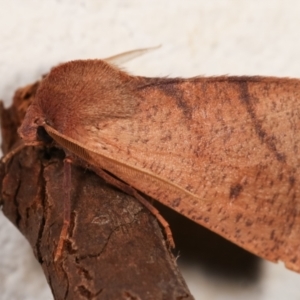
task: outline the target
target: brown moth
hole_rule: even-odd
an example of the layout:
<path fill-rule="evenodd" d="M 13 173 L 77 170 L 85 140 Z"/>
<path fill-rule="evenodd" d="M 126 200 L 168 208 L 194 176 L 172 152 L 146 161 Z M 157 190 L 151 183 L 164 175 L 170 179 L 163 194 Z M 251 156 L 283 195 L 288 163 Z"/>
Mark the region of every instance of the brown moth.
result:
<path fill-rule="evenodd" d="M 106 170 L 135 189 L 148 195 L 192 220 L 206 227 L 242 247 L 264 258 L 275 262 L 281 259 L 289 269 L 300 272 L 300 163 L 299 159 L 300 143 L 300 80 L 294 79 L 266 77 L 199 77 L 187 79 L 177 78 L 149 78 L 130 75 L 103 60 L 76 60 L 55 67 L 42 81 L 34 101 L 28 110 L 24 121 L 18 132 L 26 144 L 35 143 L 41 134 L 50 137 L 68 153 L 84 161 L 95 170 Z"/>

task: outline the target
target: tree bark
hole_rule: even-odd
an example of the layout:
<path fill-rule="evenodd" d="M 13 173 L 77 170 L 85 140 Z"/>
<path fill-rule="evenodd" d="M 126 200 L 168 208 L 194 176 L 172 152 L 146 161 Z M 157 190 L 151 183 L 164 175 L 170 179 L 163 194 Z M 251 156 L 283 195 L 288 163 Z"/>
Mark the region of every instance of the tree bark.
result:
<path fill-rule="evenodd" d="M 61 149 L 53 147 L 25 147 L 7 162 L 0 165 L 0 202 L 3 206 L 3 212 L 17 227 L 29 241 L 35 254 L 43 269 L 55 299 L 193 299 L 177 267 L 175 259 L 168 249 L 157 221 L 137 200 L 108 185 L 94 173 L 79 166 L 71 165 L 72 185 L 71 189 L 72 209 L 69 236 L 64 245 L 61 259 L 54 261 L 54 255 L 63 223 L 63 204 L 64 200 L 63 181 L 63 165 L 64 153 Z M 18 90 L 15 95 L 12 107 L 1 110 L 2 144 L 3 153 L 7 154 L 19 141 L 17 130 L 35 94 L 38 83 Z"/>

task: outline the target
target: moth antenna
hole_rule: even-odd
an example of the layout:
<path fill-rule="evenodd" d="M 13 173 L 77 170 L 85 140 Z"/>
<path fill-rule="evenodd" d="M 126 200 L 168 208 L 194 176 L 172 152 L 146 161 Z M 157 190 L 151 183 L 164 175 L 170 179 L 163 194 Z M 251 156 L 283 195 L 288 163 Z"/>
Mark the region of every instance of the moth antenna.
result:
<path fill-rule="evenodd" d="M 123 162 L 118 162 L 107 156 L 98 153 L 89 148 L 85 147 L 77 141 L 76 141 L 71 138 L 67 138 L 48 125 L 44 125 L 47 132 L 57 143 L 72 152 L 92 165 L 93 165 L 92 161 L 97 162 L 99 167 L 103 168 L 103 165 L 109 166 L 116 165 L 127 173 L 130 172 L 135 174 L 135 176 L 143 177 L 147 180 L 150 180 L 154 182 L 160 182 L 163 186 L 167 186 L 174 191 L 178 193 L 187 195 L 198 201 L 204 202 L 206 201 L 195 194 L 170 181 L 159 176 L 153 173 L 130 165 Z M 109 167 L 107 169 L 111 171 Z"/>
<path fill-rule="evenodd" d="M 161 47 L 159 44 L 158 46 L 140 49 L 137 49 L 121 53 L 104 59 L 103 60 L 109 63 L 115 64 L 116 65 L 120 65 L 125 63 L 148 52 L 155 50 Z"/>
<path fill-rule="evenodd" d="M 168 223 L 162 216 L 157 209 L 153 206 L 143 197 L 139 193 L 136 189 L 118 179 L 111 176 L 106 172 L 100 168 L 98 169 L 91 165 L 91 169 L 108 183 L 109 183 L 118 188 L 124 192 L 134 197 L 150 211 L 157 219 L 164 229 L 166 236 L 168 242 L 171 248 L 175 248 L 175 244 L 170 227 Z M 65 241 L 68 237 L 68 232 L 70 221 L 70 199 L 71 173 L 71 169 L 70 164 L 72 161 L 69 157 L 64 160 L 65 175 L 64 176 L 64 188 L 65 192 L 64 207 L 64 221 L 54 259 L 55 262 L 61 257 L 64 244 Z M 67 149 L 74 153 L 78 155 L 78 151 L 83 153 L 84 157 L 85 150 L 81 146 L 77 144 L 73 144 L 73 141 L 69 140 L 63 141 L 61 135 L 49 126 L 45 124 L 45 128 L 48 133 L 53 139 L 57 141 L 59 145 L 64 145 Z M 74 151 L 70 150 L 70 145 Z M 82 154 L 78 156 L 82 158 Z M 69 147 L 66 146 L 66 142 L 69 146 Z"/>

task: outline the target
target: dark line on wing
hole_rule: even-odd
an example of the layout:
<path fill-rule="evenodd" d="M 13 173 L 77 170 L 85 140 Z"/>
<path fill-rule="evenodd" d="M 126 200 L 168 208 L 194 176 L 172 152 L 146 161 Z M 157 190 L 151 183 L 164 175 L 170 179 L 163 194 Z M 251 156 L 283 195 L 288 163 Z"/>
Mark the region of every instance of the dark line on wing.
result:
<path fill-rule="evenodd" d="M 182 112 L 184 116 L 188 119 L 191 119 L 193 108 L 185 101 L 184 90 L 178 86 L 178 85 L 182 84 L 186 82 L 190 82 L 191 79 L 177 78 L 142 78 L 145 80 L 136 88 L 140 90 L 147 88 L 152 88 L 157 89 L 163 92 L 167 97 L 172 98 L 175 102 L 177 106 Z"/>
<path fill-rule="evenodd" d="M 192 113 L 192 109 L 185 100 L 184 91 L 175 84 L 162 84 L 164 85 L 159 85 L 158 88 L 169 97 L 171 97 L 175 102 L 177 106 L 182 112 L 185 117 L 189 120 L 191 119 Z"/>
<path fill-rule="evenodd" d="M 281 162 L 286 162 L 286 155 L 282 153 L 279 152 L 276 147 L 275 141 L 275 137 L 273 136 L 268 135 L 268 133 L 264 130 L 262 126 L 262 122 L 257 118 L 253 105 L 253 102 L 251 102 L 251 98 L 248 89 L 248 85 L 247 81 L 241 81 L 234 81 L 237 83 L 240 90 L 240 97 L 242 104 L 246 107 L 247 111 L 251 118 L 255 129 L 255 131 L 262 143 L 266 144 L 267 148 L 272 152 L 273 152 L 277 160 Z"/>

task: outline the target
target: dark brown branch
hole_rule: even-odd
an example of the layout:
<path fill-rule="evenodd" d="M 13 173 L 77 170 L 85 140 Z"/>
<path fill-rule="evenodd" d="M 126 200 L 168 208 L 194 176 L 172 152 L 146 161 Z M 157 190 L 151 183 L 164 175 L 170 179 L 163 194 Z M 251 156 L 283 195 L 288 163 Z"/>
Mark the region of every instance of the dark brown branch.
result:
<path fill-rule="evenodd" d="M 72 186 L 71 190 L 72 206 L 71 225 L 69 231 L 69 238 L 63 248 L 62 258 L 56 262 L 53 260 L 63 221 L 63 166 L 64 152 L 54 147 L 48 148 L 26 147 L 17 154 L 5 166 L 1 164 L 1 200 L 4 214 L 14 223 L 29 241 L 36 257 L 41 264 L 53 293 L 55 299 L 193 299 L 188 290 L 177 268 L 175 260 L 166 247 L 160 228 L 155 218 L 136 200 L 106 184 L 92 172 L 77 166 L 72 166 Z M 38 83 L 17 91 L 13 105 L 9 110 L 2 110 L 2 122 L 3 150 L 5 155 L 18 140 L 16 131 L 36 90 Z"/>

